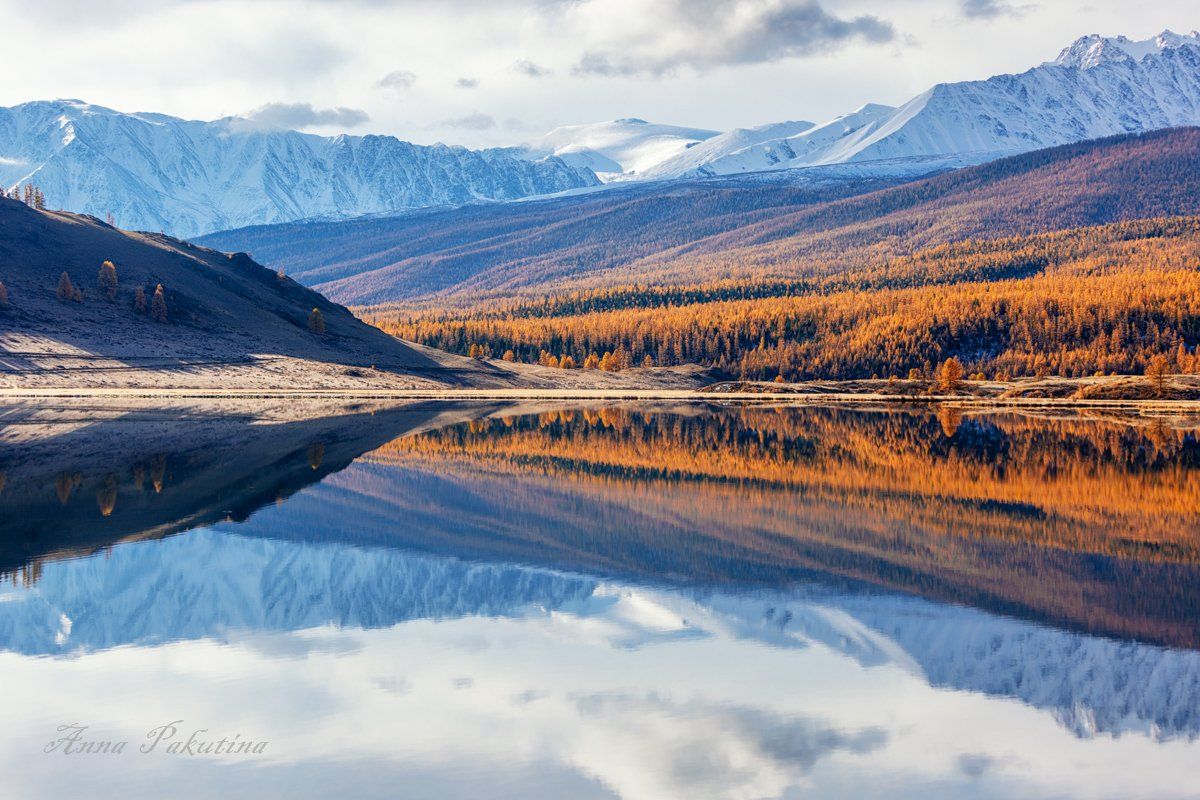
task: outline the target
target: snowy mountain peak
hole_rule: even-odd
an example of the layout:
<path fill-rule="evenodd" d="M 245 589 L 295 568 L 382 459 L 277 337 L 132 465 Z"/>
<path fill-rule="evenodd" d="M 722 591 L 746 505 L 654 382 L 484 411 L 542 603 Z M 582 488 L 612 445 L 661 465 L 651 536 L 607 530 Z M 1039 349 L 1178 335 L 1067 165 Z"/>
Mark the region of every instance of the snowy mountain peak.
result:
<path fill-rule="evenodd" d="M 52 207 L 104 217 L 110 211 L 121 228 L 164 231 L 185 237 L 221 229 L 318 217 L 339 217 L 486 200 L 507 200 L 595 185 L 596 175 L 552 157 L 530 160 L 506 149 L 476 151 L 442 145 L 419 146 L 388 136 L 320 136 L 282 129 L 266 129 L 252 121 L 234 117 L 208 122 L 186 120 L 157 113 L 126 113 L 72 99 L 32 102 L 0 110 L 0 188 L 31 181 L 43 189 Z"/>
<path fill-rule="evenodd" d="M 1087 36 L 1074 43 L 1055 61 L 1014 75 L 1000 75 L 985 80 L 938 84 L 897 108 L 872 103 L 816 127 L 742 130 L 714 137 L 643 170 L 639 177 L 660 179 L 724 175 L 855 163 L 877 175 L 910 174 L 915 167 L 931 171 L 982 162 L 1018 153 L 1101 137 L 1200 124 L 1200 33 L 1181 35 L 1167 31 L 1147 41 Z"/>
<path fill-rule="evenodd" d="M 623 118 L 607 122 L 559 127 L 524 147 L 527 157 L 554 156 L 577 168 L 586 168 L 609 180 L 643 172 L 655 165 L 675 156 L 699 143 L 720 135 L 717 131 L 652 123 L 640 118 Z"/>
<path fill-rule="evenodd" d="M 1139 62 L 1149 55 L 1184 46 L 1200 46 L 1200 32 L 1194 31 L 1186 35 L 1176 34 L 1168 30 L 1155 37 L 1138 41 L 1132 40 L 1124 36 L 1104 37 L 1097 34 L 1082 37 L 1063 50 L 1052 64 L 1083 69 L 1090 69 L 1106 63 L 1126 61 Z"/>

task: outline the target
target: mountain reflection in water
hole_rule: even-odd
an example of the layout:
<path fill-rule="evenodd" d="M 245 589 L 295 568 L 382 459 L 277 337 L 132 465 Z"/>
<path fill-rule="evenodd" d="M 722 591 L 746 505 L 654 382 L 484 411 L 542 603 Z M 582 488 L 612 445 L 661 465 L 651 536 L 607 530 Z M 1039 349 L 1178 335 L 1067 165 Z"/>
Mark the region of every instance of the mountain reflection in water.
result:
<path fill-rule="evenodd" d="M 0 595 L 0 665 L 6 676 L 5 764 L 70 716 L 135 732 L 161 717 L 234 716 L 285 751 L 237 780 L 306 796 L 316 778 L 359 787 L 354 796 L 389 796 L 390 780 L 405 780 L 417 796 L 771 797 L 808 787 L 814 796 L 870 796 L 881 774 L 898 796 L 1188 796 L 1200 729 L 1198 440 L 1190 419 L 1044 417 L 880 409 L 699 406 L 544 408 L 408 403 L 267 424 L 196 412 L 185 429 L 162 413 L 122 411 L 100 419 L 45 425 L 46 413 L 14 408 L 0 416 L 0 552 L 7 585 Z M 143 786 L 184 777 L 213 787 L 217 770 L 135 763 Z M 59 765 L 35 760 L 28 797 L 71 788 Z M 511 730 L 504 742 L 484 743 L 493 724 Z M 338 688 L 320 683 L 337 664 Z M 322 751 L 318 735 L 344 742 Z M 346 725 L 362 738 L 335 739 Z M 25 696 L 53 699 L 36 708 Z"/>

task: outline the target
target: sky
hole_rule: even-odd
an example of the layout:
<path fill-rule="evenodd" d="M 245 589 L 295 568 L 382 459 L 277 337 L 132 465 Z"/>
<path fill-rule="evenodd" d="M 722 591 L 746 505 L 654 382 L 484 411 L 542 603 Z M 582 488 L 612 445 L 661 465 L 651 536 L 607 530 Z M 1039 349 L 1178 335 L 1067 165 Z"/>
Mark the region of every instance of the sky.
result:
<path fill-rule="evenodd" d="M 0 76 L 0 106 L 41 99 L 76 98 L 125 111 L 152 111 L 198 120 L 239 114 L 264 124 L 323 133 L 385 133 L 419 143 L 445 142 L 476 147 L 525 143 L 558 126 L 627 117 L 718 130 L 798 119 L 822 122 L 871 102 L 898 104 L 938 82 L 978 79 L 1005 72 L 1018 72 L 1052 58 L 1075 38 L 1090 33 L 1146 38 L 1168 28 L 1182 33 L 1200 27 L 1200 9 L 1193 0 L 1164 0 L 1138 8 L 1124 0 L 618 0 L 94 0 L 0 0 L 7 54 Z"/>

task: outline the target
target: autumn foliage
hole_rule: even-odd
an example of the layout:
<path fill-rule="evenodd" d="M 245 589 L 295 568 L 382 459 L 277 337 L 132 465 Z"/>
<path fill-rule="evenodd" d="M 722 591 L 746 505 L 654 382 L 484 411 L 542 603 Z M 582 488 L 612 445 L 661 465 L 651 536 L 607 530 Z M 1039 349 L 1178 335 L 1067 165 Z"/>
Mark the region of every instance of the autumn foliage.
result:
<path fill-rule="evenodd" d="M 366 319 L 404 338 L 466 354 L 471 343 L 513 353 L 517 360 L 536 363 L 543 352 L 588 364 L 591 355 L 624 352 L 632 364 L 649 355 L 659 366 L 701 362 L 752 379 L 858 378 L 919 373 L 929 377 L 947 359 L 956 358 L 965 373 L 1001 377 L 1041 374 L 1080 376 L 1102 372 L 1141 373 L 1154 355 L 1164 355 L 1172 372 L 1200 371 L 1200 217 L 1143 220 L 1004 239 L 956 242 L 796 281 L 726 281 L 674 287 L 629 286 L 568 292 L 536 300 L 497 300 L 462 309 L 378 309 L 362 311 Z"/>

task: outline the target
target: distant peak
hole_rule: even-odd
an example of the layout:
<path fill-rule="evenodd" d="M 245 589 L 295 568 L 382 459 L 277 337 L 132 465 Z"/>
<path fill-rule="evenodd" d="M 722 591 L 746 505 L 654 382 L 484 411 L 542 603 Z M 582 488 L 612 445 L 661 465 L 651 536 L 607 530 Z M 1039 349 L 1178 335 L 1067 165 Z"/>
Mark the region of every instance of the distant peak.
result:
<path fill-rule="evenodd" d="M 896 110 L 896 107 L 878 103 L 867 103 L 855 110 L 854 114 L 871 114 L 888 113 Z"/>
<path fill-rule="evenodd" d="M 639 118 L 623 118 L 615 120 L 614 122 L 624 124 L 646 125 L 650 124 L 646 120 Z"/>
<path fill-rule="evenodd" d="M 1136 41 L 1124 36 L 1106 37 L 1096 34 L 1081 37 L 1061 52 L 1053 64 L 1081 69 L 1088 69 L 1107 63 L 1126 61 L 1138 62 L 1150 55 L 1185 46 L 1200 46 L 1200 32 L 1194 31 L 1188 34 L 1177 34 L 1168 30 L 1155 37 Z"/>

